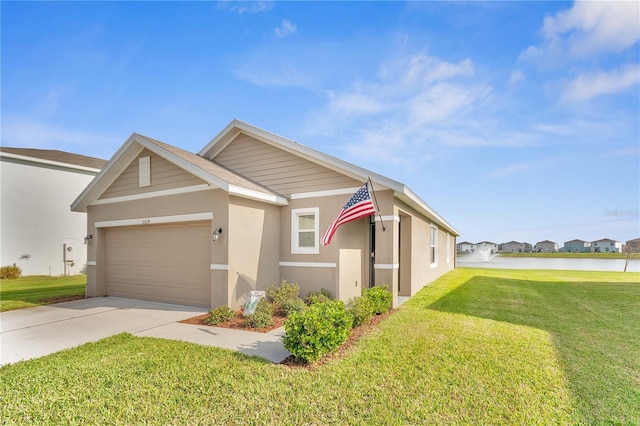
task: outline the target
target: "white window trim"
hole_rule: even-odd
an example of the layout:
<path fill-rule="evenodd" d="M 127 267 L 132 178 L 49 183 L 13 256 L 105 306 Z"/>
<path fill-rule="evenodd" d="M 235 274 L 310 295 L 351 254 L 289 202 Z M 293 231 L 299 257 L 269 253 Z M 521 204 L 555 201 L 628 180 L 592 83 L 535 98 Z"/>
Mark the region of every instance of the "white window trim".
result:
<path fill-rule="evenodd" d="M 147 187 L 151 185 L 150 156 L 139 157 L 139 187 Z"/>
<path fill-rule="evenodd" d="M 433 236 L 433 232 L 431 232 L 430 237 L 430 247 L 429 254 L 431 257 L 432 250 L 430 249 L 435 248 L 435 250 L 433 250 L 434 257 L 431 261 L 431 267 L 432 269 L 437 267 L 438 265 L 438 230 L 437 226 L 431 225 L 431 231 L 435 230 L 435 241 L 433 241 L 432 236 Z"/>
<path fill-rule="evenodd" d="M 291 254 L 319 254 L 319 207 L 313 207 L 309 208 L 291 209 Z M 314 247 L 298 247 L 299 240 L 298 237 L 299 230 L 297 217 L 304 214 L 315 214 L 314 229 L 315 236 L 314 243 Z"/>
<path fill-rule="evenodd" d="M 446 243 L 446 263 L 449 264 L 450 264 L 450 260 L 451 256 L 450 252 L 451 250 L 451 246 L 450 244 L 451 240 L 449 232 L 447 232 L 446 237 L 447 238 Z"/>

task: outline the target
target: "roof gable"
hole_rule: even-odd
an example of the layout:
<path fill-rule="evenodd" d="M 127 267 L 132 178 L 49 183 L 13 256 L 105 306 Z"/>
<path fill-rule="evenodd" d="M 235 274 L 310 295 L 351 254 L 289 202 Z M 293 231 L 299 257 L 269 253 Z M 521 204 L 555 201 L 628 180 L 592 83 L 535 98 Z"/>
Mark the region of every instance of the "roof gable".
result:
<path fill-rule="evenodd" d="M 107 163 L 101 171 L 73 203 L 70 208 L 74 211 L 86 211 L 87 207 L 101 196 L 137 157 L 145 148 L 209 184 L 213 188 L 220 188 L 231 194 L 281 205 L 287 204 L 287 200 L 276 192 L 255 183 L 220 165 L 196 155 L 156 140 L 134 133 L 129 138 Z"/>
<path fill-rule="evenodd" d="M 401 183 L 313 149 L 293 141 L 238 120 L 234 120 L 204 147 L 199 151 L 198 155 L 213 160 L 238 137 L 245 135 L 280 149 L 360 182 L 364 182 L 370 178 L 375 185 L 375 190 L 383 190 L 388 189 L 394 191 L 394 196 L 409 205 L 456 235 L 461 234 L 434 210 L 405 185 Z"/>

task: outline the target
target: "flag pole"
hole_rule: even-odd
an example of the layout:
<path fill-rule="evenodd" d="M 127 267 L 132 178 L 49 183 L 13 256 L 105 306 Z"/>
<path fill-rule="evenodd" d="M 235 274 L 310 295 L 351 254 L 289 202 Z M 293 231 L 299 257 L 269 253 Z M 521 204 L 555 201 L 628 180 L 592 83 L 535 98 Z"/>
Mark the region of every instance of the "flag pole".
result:
<path fill-rule="evenodd" d="M 368 175 L 368 179 L 371 190 L 370 192 L 373 196 L 380 219 L 380 220 L 382 227 L 383 232 L 387 231 L 382 218 L 382 217 L 378 202 L 376 197 L 371 178 Z"/>

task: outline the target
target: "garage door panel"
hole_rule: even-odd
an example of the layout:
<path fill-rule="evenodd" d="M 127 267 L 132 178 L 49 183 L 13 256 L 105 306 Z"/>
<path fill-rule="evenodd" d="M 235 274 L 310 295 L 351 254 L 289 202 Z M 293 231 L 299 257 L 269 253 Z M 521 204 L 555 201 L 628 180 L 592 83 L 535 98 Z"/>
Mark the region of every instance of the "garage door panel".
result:
<path fill-rule="evenodd" d="M 210 253 L 211 247 L 210 222 L 118 228 L 107 229 L 105 235 L 107 294 L 115 296 L 135 298 L 160 302 L 209 307 L 210 301 Z"/>

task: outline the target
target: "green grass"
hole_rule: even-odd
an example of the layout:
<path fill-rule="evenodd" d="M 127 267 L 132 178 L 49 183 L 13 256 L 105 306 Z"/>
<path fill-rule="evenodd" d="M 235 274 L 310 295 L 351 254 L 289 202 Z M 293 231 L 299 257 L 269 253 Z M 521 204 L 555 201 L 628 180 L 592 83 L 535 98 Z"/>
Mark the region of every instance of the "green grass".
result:
<path fill-rule="evenodd" d="M 48 276 L 31 276 L 19 278 L 11 280 L 5 279 L 0 280 L 0 312 L 42 305 L 42 300 L 54 297 L 84 295 L 85 293 L 86 275 L 75 275 L 73 276 L 54 277 Z"/>
<path fill-rule="evenodd" d="M 541 253 L 501 253 L 498 255 L 505 257 L 526 257 L 549 258 L 581 258 L 604 259 L 627 259 L 627 253 L 567 253 L 563 252 L 549 253 Z M 640 259 L 640 253 L 632 253 L 632 259 Z"/>
<path fill-rule="evenodd" d="M 345 356 L 310 370 L 293 369 L 229 351 L 168 340 L 135 337 L 123 334 L 41 358 L 0 368 L 0 419 L 11 424 L 376 424 L 640 424 L 640 287 L 638 274 L 589 272 L 464 269 L 454 270 L 424 289 L 349 350 Z"/>

